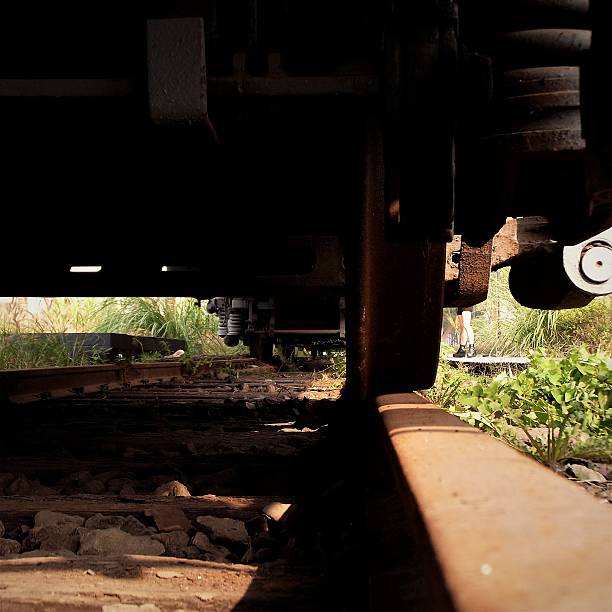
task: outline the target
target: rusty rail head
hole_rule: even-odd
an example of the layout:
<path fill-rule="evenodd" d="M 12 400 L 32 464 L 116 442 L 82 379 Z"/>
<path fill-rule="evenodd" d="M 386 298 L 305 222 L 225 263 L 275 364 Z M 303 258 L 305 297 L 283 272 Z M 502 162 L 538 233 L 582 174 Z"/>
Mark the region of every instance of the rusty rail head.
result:
<path fill-rule="evenodd" d="M 612 514 L 585 491 L 498 440 L 470 426 L 416 394 L 378 397 L 377 405 L 391 459 L 397 471 L 399 485 L 415 530 L 420 525 L 425 533 L 419 539 L 430 545 L 432 565 L 439 570 L 430 585 L 433 602 L 441 602 L 437 609 L 450 609 L 474 612 L 483 610 L 518 611 L 604 610 L 612 608 L 612 584 L 609 579 L 609 569 L 612 565 Z"/>
<path fill-rule="evenodd" d="M 184 362 L 174 361 L 170 362 L 135 363 L 125 362 L 101 365 L 41 368 L 14 370 L 0 370 L 0 400 L 22 403 L 42 399 L 68 397 L 77 394 L 88 393 L 131 385 L 144 384 L 185 377 L 191 373 Z M 215 366 L 240 365 L 255 362 L 249 358 L 203 358 L 196 362 L 195 369 L 199 372 L 210 369 Z"/>

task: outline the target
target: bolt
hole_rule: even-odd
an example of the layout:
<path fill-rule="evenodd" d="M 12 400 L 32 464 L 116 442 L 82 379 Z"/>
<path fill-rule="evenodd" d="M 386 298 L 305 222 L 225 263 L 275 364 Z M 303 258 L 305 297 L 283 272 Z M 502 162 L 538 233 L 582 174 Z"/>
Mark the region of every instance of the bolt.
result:
<path fill-rule="evenodd" d="M 612 279 L 612 248 L 601 245 L 592 247 L 583 253 L 580 263 L 580 269 L 585 278 L 594 283 L 603 283 Z"/>

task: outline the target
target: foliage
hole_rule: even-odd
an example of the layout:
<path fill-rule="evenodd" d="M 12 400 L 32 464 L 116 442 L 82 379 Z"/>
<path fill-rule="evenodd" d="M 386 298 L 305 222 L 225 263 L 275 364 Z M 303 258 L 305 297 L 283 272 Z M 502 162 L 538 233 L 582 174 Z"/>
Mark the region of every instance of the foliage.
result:
<path fill-rule="evenodd" d="M 515 376 L 499 375 L 487 384 L 478 382 L 458 397 L 458 404 L 462 407 L 453 411 L 463 419 L 501 437 L 515 437 L 510 441 L 516 443 L 545 463 L 553 463 L 574 454 L 585 436 L 593 440 L 600 440 L 605 447 L 612 433 L 612 371 L 609 361 L 603 356 L 590 354 L 583 349 L 574 349 L 561 359 L 549 358 L 543 350 L 533 353 L 531 367 Z M 511 428 L 517 428 L 523 432 L 526 441 L 520 442 Z M 537 434 L 540 429 L 544 435 Z"/>
<path fill-rule="evenodd" d="M 104 301 L 98 311 L 99 316 L 95 331 L 102 332 L 117 332 L 187 340 L 186 355 L 203 354 L 212 354 L 223 355 L 239 353 L 245 351 L 243 346 L 228 348 L 217 334 L 218 318 L 209 314 L 193 299 L 174 300 L 169 298 L 131 297 L 120 299 L 110 298 Z"/>
<path fill-rule="evenodd" d="M 67 344 L 60 336 L 29 333 L 25 334 L 17 334 L 4 330 L 0 330 L 0 369 L 12 369 L 35 368 L 62 366 L 89 365 L 101 362 L 104 357 L 103 351 L 86 350 L 81 343 Z"/>
<path fill-rule="evenodd" d="M 346 378 L 346 350 L 339 350 L 337 351 L 330 351 L 329 355 L 331 359 L 331 366 L 325 370 L 326 373 L 336 378 Z"/>
<path fill-rule="evenodd" d="M 94 316 L 96 304 L 94 300 L 84 300 L 77 306 L 73 300 L 66 299 L 49 301 L 46 309 L 36 315 L 30 314 L 21 302 L 14 301 L 0 313 L 0 369 L 15 369 L 81 365 L 90 365 L 102 361 L 104 357 L 103 351 L 87 349 L 80 342 L 66 343 L 59 334 L 71 332 L 85 331 Z"/>
<path fill-rule="evenodd" d="M 443 344 L 441 348 L 440 359 L 435 382 L 431 389 L 421 392 L 425 395 L 434 403 L 448 410 L 452 410 L 455 406 L 459 393 L 469 389 L 475 380 L 461 364 L 456 367 L 445 358 L 453 352 L 453 348 Z"/>
<path fill-rule="evenodd" d="M 486 354 L 507 355 L 526 355 L 531 351 L 543 348 L 550 354 L 561 356 L 576 346 L 583 346 L 591 352 L 603 352 L 612 355 L 612 328 L 609 323 L 612 318 L 612 297 L 597 298 L 583 308 L 560 310 L 542 310 L 525 308 L 516 302 L 511 295 L 508 285 L 508 270 L 501 270 L 491 274 L 488 299 L 476 307 L 472 322 L 478 351 Z"/>
<path fill-rule="evenodd" d="M 244 351 L 244 347 L 228 348 L 217 335 L 218 318 L 208 314 L 194 299 L 176 300 L 172 298 L 77 299 L 57 298 L 46 301 L 45 308 L 37 314 L 30 314 L 23 301 L 15 300 L 0 310 L 0 369 L 84 365 L 99 362 L 103 356 L 100 351 L 85 350 L 79 343 L 67 344 L 60 337 L 48 335 L 76 332 L 113 332 L 183 339 L 187 340 L 186 360 L 192 355 L 209 354 L 231 354 Z M 154 359 L 158 355 L 142 355 L 139 359 L 143 361 Z"/>

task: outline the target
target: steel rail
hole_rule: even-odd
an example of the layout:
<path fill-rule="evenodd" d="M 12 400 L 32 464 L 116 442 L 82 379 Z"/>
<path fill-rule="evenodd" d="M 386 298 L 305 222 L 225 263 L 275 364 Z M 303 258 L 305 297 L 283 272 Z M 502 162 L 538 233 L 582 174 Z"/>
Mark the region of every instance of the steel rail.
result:
<path fill-rule="evenodd" d="M 434 609 L 468 611 L 555 611 L 612 609 L 612 583 L 609 576 L 612 563 L 612 514 L 607 507 L 579 487 L 489 435 L 463 422 L 416 394 L 398 394 L 378 397 L 376 404 L 388 455 L 395 470 L 400 494 L 411 525 L 422 550 L 426 551 L 425 572 Z M 402 584 L 396 584 L 383 598 L 394 603 L 393 609 L 401 609 Z"/>
<path fill-rule="evenodd" d="M 110 364 L 85 366 L 39 368 L 15 370 L 0 370 L 0 400 L 22 403 L 41 399 L 58 398 L 110 389 L 122 388 L 126 386 L 165 381 L 186 376 L 189 372 L 186 363 L 179 361 L 141 363 L 121 362 Z M 209 369 L 213 365 L 241 365 L 255 362 L 250 358 L 202 358 L 194 364 L 198 371 Z"/>

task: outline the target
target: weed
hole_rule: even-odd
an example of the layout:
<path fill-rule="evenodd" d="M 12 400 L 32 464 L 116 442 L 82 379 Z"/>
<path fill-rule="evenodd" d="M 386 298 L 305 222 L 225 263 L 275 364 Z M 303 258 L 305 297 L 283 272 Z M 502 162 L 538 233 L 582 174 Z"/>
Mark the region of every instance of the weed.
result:
<path fill-rule="evenodd" d="M 453 411 L 459 417 L 510 441 L 532 454 L 541 461 L 548 464 L 555 463 L 569 456 L 575 456 L 580 449 L 579 443 L 587 439 L 608 445 L 612 432 L 612 371 L 609 361 L 603 356 L 590 354 L 583 349 L 574 349 L 561 359 L 553 359 L 541 351 L 533 353 L 531 367 L 515 376 L 499 375 L 488 383 L 477 382 L 468 390 L 459 394 L 457 405 Z M 516 433 L 517 429 L 523 432 L 526 440 L 521 443 Z"/>

